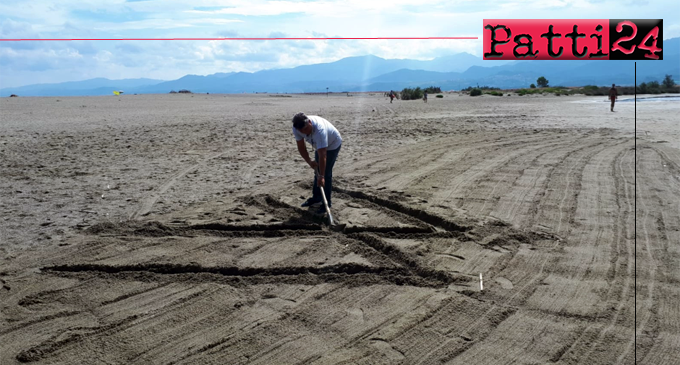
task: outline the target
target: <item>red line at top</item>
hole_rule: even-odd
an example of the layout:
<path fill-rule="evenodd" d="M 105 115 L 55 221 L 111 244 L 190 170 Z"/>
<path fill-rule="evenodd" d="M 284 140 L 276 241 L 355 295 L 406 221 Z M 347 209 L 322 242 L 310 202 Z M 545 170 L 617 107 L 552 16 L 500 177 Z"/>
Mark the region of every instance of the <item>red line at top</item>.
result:
<path fill-rule="evenodd" d="M 362 37 L 348 38 L 332 37 L 330 38 L 129 38 L 111 39 L 107 38 L 103 39 L 0 39 L 0 41 L 134 41 L 159 40 L 163 41 L 174 40 L 188 40 L 192 41 L 201 40 L 256 40 L 260 41 L 269 40 L 440 40 L 463 39 L 478 39 L 478 37 Z"/>

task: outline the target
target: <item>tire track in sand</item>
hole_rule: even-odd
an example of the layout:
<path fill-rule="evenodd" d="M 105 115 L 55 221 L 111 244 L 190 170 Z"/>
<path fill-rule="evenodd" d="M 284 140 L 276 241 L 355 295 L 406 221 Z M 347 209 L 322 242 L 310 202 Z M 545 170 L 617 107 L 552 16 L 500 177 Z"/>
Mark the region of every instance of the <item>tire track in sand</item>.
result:
<path fill-rule="evenodd" d="M 620 225 L 621 214 L 625 214 L 617 201 L 621 188 L 615 177 L 616 172 L 613 167 L 628 147 L 629 140 L 611 146 L 596 157 L 595 163 L 584 170 L 584 180 L 592 181 L 582 186 L 575 217 L 577 221 L 569 232 L 565 249 L 572 249 L 575 254 L 555 265 L 558 269 L 553 276 L 557 283 L 566 282 L 568 286 L 561 290 L 554 290 L 550 292 L 564 292 L 564 295 L 544 298 L 536 303 L 542 308 L 548 308 L 551 313 L 571 316 L 582 315 L 582 320 L 587 321 L 588 326 L 578 331 L 579 335 L 549 360 L 552 362 L 573 361 L 575 357 L 588 351 L 594 339 L 597 328 L 602 327 L 606 318 L 603 313 L 616 306 L 607 304 L 615 297 L 615 303 L 619 302 L 618 291 L 622 286 L 619 279 L 625 278 L 616 276 L 619 257 L 618 249 L 621 244 Z M 581 307 L 573 304 L 578 302 L 591 303 L 587 308 L 593 308 L 593 300 L 602 303 L 594 314 L 583 313 Z M 605 279 L 609 286 L 606 295 L 594 297 L 594 293 Z M 612 210 L 619 214 L 608 214 Z M 594 363 L 594 359 L 589 360 Z"/>
<path fill-rule="evenodd" d="M 452 195 L 459 195 L 453 198 L 457 200 L 456 207 L 461 208 L 466 199 L 465 192 L 461 188 L 472 185 L 483 176 L 506 164 L 510 161 L 524 154 L 526 148 L 533 147 L 537 145 L 542 146 L 545 142 L 544 136 L 541 136 L 527 140 L 515 141 L 502 143 L 497 147 L 506 148 L 518 145 L 522 147 L 505 153 L 499 153 L 500 148 L 496 148 L 493 153 L 488 153 L 484 156 L 479 156 L 482 160 L 471 161 L 470 166 L 450 180 L 441 193 L 434 193 L 433 200 L 440 203 L 450 201 Z"/>
<path fill-rule="evenodd" d="M 517 288 L 512 295 L 497 302 L 484 313 L 472 321 L 460 331 L 461 335 L 472 330 L 482 320 L 490 315 L 495 308 L 516 305 L 522 305 L 522 303 L 512 303 L 519 298 L 523 302 L 529 298 L 541 281 L 547 277 L 546 271 L 552 270 L 552 268 L 547 268 L 548 264 L 558 258 L 554 255 L 549 254 L 559 248 L 561 241 L 557 240 L 552 246 L 547 248 L 536 273 L 532 274 L 530 279 L 523 285 Z M 593 157 L 610 147 L 601 143 L 597 143 L 580 147 L 564 155 L 556 166 L 562 166 L 562 170 L 566 169 L 565 177 L 569 180 L 579 181 L 582 179 L 583 171 Z M 517 344 L 503 343 L 499 344 L 504 338 L 502 333 L 496 331 L 495 339 L 477 343 L 454 358 L 455 362 L 472 363 L 485 363 L 491 360 L 486 354 L 502 352 L 509 356 L 521 356 L 522 351 L 513 351 L 500 347 L 512 345 L 516 349 Z M 507 324 L 504 333 L 514 333 L 522 330 L 522 316 L 526 316 L 527 311 L 521 310 L 516 314 L 509 317 L 503 322 Z M 564 196 L 568 196 L 572 192 L 568 188 L 561 191 L 560 195 L 552 199 L 561 203 L 565 201 Z M 525 336 L 523 345 L 529 348 L 533 346 L 531 340 Z M 566 161 L 573 157 L 573 161 L 567 165 Z M 547 314 L 540 317 L 545 321 Z M 475 353 L 470 353 L 470 349 L 475 349 Z M 578 176 L 571 180 L 570 175 Z M 565 206 L 559 206 L 560 211 Z M 449 343 L 444 343 L 440 346 L 445 346 Z M 517 325 L 521 327 L 516 330 Z M 510 362 L 511 359 L 504 359 Z M 576 189 L 575 185 L 572 189 Z"/>
<path fill-rule="evenodd" d="M 498 168 L 498 170 L 505 168 L 505 173 L 501 178 L 497 180 L 490 192 L 484 192 L 475 194 L 474 192 L 488 190 L 485 186 L 484 182 L 490 180 L 497 174 L 497 170 L 492 170 L 473 184 L 469 185 L 465 196 L 483 196 L 483 203 L 476 213 L 473 212 L 475 206 L 480 204 L 475 201 L 470 201 L 471 207 L 467 208 L 463 204 L 463 208 L 467 210 L 471 215 L 476 216 L 489 215 L 484 213 L 487 205 L 494 198 L 494 194 L 500 186 L 502 186 L 511 175 L 518 175 L 509 183 L 511 187 L 505 191 L 511 191 L 510 188 L 515 186 L 518 179 L 522 177 L 526 168 L 526 162 L 531 158 L 530 166 L 535 164 L 542 156 L 552 153 L 565 147 L 573 144 L 580 140 L 576 138 L 562 143 L 556 143 L 551 140 L 549 140 L 547 145 L 540 145 L 538 148 L 532 149 L 525 154 L 518 155 L 510 160 L 504 165 Z M 507 167 L 514 164 L 518 167 L 514 170 Z M 557 137 L 558 140 L 563 138 Z M 489 209 L 493 210 L 493 206 Z"/>
<path fill-rule="evenodd" d="M 633 186 L 626 177 L 626 171 L 634 171 L 624 169 L 623 163 L 630 154 L 630 149 L 623 151 L 616 156 L 612 162 L 611 167 L 612 175 L 615 179 L 615 185 L 617 192 L 617 210 L 616 227 L 614 240 L 615 246 L 614 252 L 617 256 L 612 263 L 621 267 L 620 271 L 614 268 L 614 278 L 605 297 L 609 298 L 621 288 L 621 292 L 617 297 L 613 314 L 604 327 L 596 323 L 589 325 L 567 351 L 563 354 L 562 358 L 575 357 L 574 361 L 580 362 L 585 361 L 591 361 L 593 351 L 611 346 L 606 339 L 607 334 L 618 324 L 620 315 L 624 315 L 629 305 L 628 301 L 630 289 L 633 284 L 633 274 L 635 255 L 627 239 L 636 233 L 630 231 L 631 224 L 626 224 L 630 216 L 630 213 L 634 211 L 631 190 Z M 625 262 L 617 258 L 620 253 L 625 253 Z M 624 277 L 616 276 L 616 273 L 625 270 Z M 624 280 L 619 287 L 616 283 L 619 279 Z M 619 201 L 619 196 L 623 196 L 623 202 Z"/>
<path fill-rule="evenodd" d="M 648 145 L 638 146 L 641 150 L 639 154 L 638 165 L 640 172 L 637 184 L 640 194 L 639 202 L 644 212 L 642 221 L 645 255 L 641 258 L 638 268 L 648 267 L 647 274 L 638 276 L 638 282 L 646 283 L 646 297 L 643 302 L 643 307 L 638 309 L 638 314 L 640 319 L 635 332 L 635 338 L 628 342 L 625 351 L 626 355 L 635 346 L 636 361 L 640 359 L 645 360 L 651 355 L 658 357 L 657 352 L 672 353 L 678 341 L 670 346 L 653 351 L 654 347 L 662 341 L 660 337 L 662 329 L 666 323 L 659 320 L 660 308 L 673 308 L 675 300 L 671 299 L 673 294 L 663 296 L 664 284 L 673 288 L 675 281 L 671 273 L 677 273 L 678 263 L 671 258 L 675 249 L 670 247 L 668 226 L 672 226 L 673 222 L 667 217 L 673 214 L 676 228 L 678 223 L 678 212 L 671 209 L 664 209 L 665 204 L 674 205 L 672 199 L 679 200 L 677 178 L 671 174 L 678 172 L 677 165 L 660 150 Z M 647 363 L 657 363 L 666 362 L 666 359 L 658 359 Z M 674 333 L 673 328 L 669 325 L 665 333 Z M 649 209 L 648 203 L 653 206 L 663 208 Z M 669 316 L 663 318 L 673 318 L 673 314 L 677 314 L 677 310 Z M 655 284 L 660 284 L 661 288 L 657 289 Z M 657 168 L 664 165 L 664 169 Z M 666 177 L 664 182 L 661 177 Z"/>
<path fill-rule="evenodd" d="M 512 138 L 508 138 L 496 139 L 485 144 L 468 147 L 456 150 L 451 149 L 446 152 L 452 157 L 447 160 L 439 161 L 435 164 L 427 164 L 427 169 L 424 174 L 419 174 L 416 179 L 413 179 L 413 185 L 424 185 L 428 182 L 436 184 L 437 177 L 441 178 L 440 173 L 455 163 L 467 167 L 459 172 L 454 172 L 455 176 L 463 176 L 471 170 L 476 168 L 480 165 L 487 165 L 480 173 L 489 172 L 483 176 L 488 176 L 496 165 L 490 163 L 484 164 L 485 158 L 505 149 L 509 149 L 519 144 L 526 148 L 533 147 L 539 149 L 550 143 L 554 139 L 559 139 L 559 136 L 547 141 L 543 138 L 536 137 L 532 134 L 521 136 L 529 138 L 519 140 Z M 477 185 L 473 183 L 467 184 L 468 180 L 462 180 L 456 189 L 460 186 L 464 186 Z M 522 154 L 517 154 L 509 160 L 513 160 L 522 156 Z M 462 206 L 463 202 L 462 199 L 457 205 Z M 467 196 L 467 191 L 460 195 Z M 461 155 L 456 159 L 452 158 L 458 155 Z M 408 174 L 409 179 L 413 174 Z M 501 156 L 506 154 L 498 153 Z M 488 149 L 492 151 L 485 151 Z"/>

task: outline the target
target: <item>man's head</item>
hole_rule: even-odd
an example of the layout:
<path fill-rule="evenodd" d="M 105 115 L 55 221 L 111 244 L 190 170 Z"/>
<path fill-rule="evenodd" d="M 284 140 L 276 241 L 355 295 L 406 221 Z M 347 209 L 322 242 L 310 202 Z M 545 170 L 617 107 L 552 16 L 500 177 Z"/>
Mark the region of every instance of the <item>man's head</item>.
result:
<path fill-rule="evenodd" d="M 310 120 L 309 122 L 309 118 L 303 113 L 301 112 L 296 114 L 293 118 L 293 125 L 297 130 L 306 135 L 307 135 L 311 134 L 312 130 L 312 126 Z"/>
<path fill-rule="evenodd" d="M 615 87 L 615 84 L 612 84 L 612 88 Z"/>

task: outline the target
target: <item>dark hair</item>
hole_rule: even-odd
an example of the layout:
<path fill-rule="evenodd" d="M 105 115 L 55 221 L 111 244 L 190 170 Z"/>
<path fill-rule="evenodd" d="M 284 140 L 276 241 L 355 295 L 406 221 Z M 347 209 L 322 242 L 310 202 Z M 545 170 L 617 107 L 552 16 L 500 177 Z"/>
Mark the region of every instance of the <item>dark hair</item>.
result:
<path fill-rule="evenodd" d="M 297 129 L 299 130 L 305 127 L 306 123 L 308 119 L 306 115 L 304 113 L 300 112 L 293 117 L 293 126 Z"/>

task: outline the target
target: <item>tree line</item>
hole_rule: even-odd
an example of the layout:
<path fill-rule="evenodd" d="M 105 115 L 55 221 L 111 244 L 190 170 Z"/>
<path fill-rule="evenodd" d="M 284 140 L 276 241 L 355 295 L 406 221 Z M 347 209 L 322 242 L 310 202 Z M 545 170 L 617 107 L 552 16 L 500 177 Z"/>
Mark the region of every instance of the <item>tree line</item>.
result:
<path fill-rule="evenodd" d="M 643 82 L 636 86 L 636 93 L 649 94 L 672 93 L 676 93 L 680 92 L 680 89 L 673 79 L 672 76 L 667 74 L 660 84 L 658 81 Z"/>

